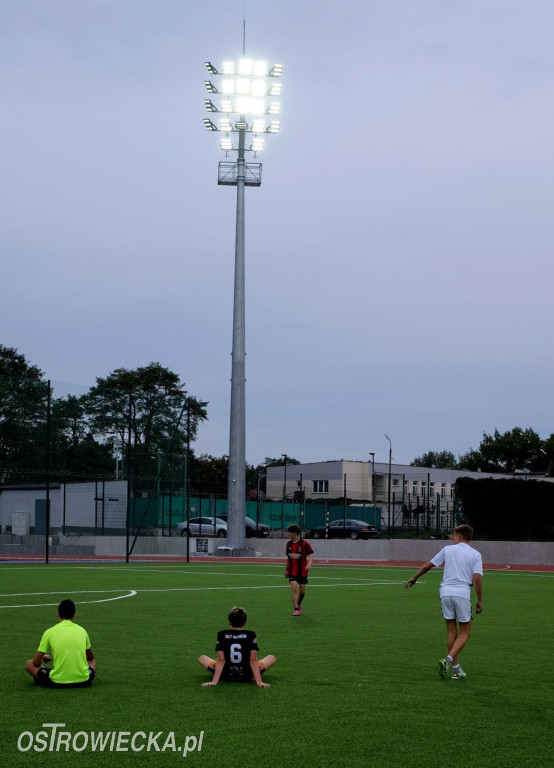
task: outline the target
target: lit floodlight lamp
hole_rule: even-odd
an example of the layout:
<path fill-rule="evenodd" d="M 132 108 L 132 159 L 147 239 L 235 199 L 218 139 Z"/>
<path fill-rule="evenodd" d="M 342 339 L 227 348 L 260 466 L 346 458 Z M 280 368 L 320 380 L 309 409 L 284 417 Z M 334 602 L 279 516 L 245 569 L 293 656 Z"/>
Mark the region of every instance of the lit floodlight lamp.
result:
<path fill-rule="evenodd" d="M 215 75 L 219 74 L 217 69 L 209 62 L 208 61 L 204 63 L 206 64 L 205 65 L 210 74 L 214 74 Z"/>
<path fill-rule="evenodd" d="M 271 96 L 281 96 L 282 92 L 282 83 L 274 83 L 270 88 L 267 93 Z"/>
<path fill-rule="evenodd" d="M 254 64 L 253 60 L 244 58 L 240 60 L 239 59 L 238 70 L 239 75 L 252 75 Z"/>
<path fill-rule="evenodd" d="M 253 68 L 253 72 L 254 76 L 259 77 L 266 77 L 268 72 L 267 67 L 267 63 L 264 61 L 255 61 Z"/>
<path fill-rule="evenodd" d="M 257 115 L 264 114 L 265 110 L 265 103 L 263 99 L 258 99 L 252 98 L 250 104 L 250 114 Z"/>
<path fill-rule="evenodd" d="M 261 137 L 256 137 L 253 141 L 251 145 L 251 150 L 255 152 L 259 152 L 263 150 L 264 148 L 264 139 Z"/>
<path fill-rule="evenodd" d="M 261 119 L 255 119 L 252 125 L 252 132 L 255 133 L 263 133 L 265 130 L 265 120 Z"/>
<path fill-rule="evenodd" d="M 218 112 L 217 108 L 213 102 L 209 99 L 205 99 L 205 106 L 207 111 L 212 112 Z"/>
<path fill-rule="evenodd" d="M 211 81 L 204 81 L 205 86 L 208 92 L 211 93 L 218 93 L 218 91 Z"/>
<path fill-rule="evenodd" d="M 266 132 L 271 133 L 278 133 L 280 130 L 280 121 L 271 121 L 267 129 L 266 128 Z"/>
<path fill-rule="evenodd" d="M 239 121 L 235 123 L 235 128 L 238 132 L 242 130 L 247 131 L 248 129 L 248 124 L 243 121 Z"/>
<path fill-rule="evenodd" d="M 280 114 L 280 102 L 271 102 L 267 111 L 267 113 L 271 115 L 275 115 Z"/>
<path fill-rule="evenodd" d="M 249 78 L 238 78 L 236 81 L 236 93 L 243 95 L 251 94 L 251 82 Z"/>
<path fill-rule="evenodd" d="M 229 132 L 232 130 L 232 126 L 230 120 L 227 118 L 222 118 L 219 122 L 219 130 L 225 132 Z"/>
<path fill-rule="evenodd" d="M 228 151 L 233 150 L 233 146 L 232 139 L 228 138 L 222 138 L 220 141 L 220 149 L 224 151 Z"/>
<path fill-rule="evenodd" d="M 282 77 L 283 69 L 283 65 L 281 64 L 275 64 L 271 69 L 269 72 L 269 76 L 272 77 Z"/>
<path fill-rule="evenodd" d="M 221 89 L 222 93 L 227 94 L 235 94 L 235 84 L 234 80 L 227 79 L 223 79 L 221 83 Z"/>
<path fill-rule="evenodd" d="M 224 61 L 222 65 L 222 71 L 224 75 L 234 75 L 235 73 L 235 63 L 232 61 Z"/>
<path fill-rule="evenodd" d="M 251 91 L 253 96 L 258 97 L 262 97 L 266 95 L 266 83 L 264 79 L 251 80 Z"/>
<path fill-rule="evenodd" d="M 217 127 L 209 118 L 205 118 L 203 122 L 207 130 L 212 131 L 218 131 Z"/>
<path fill-rule="evenodd" d="M 231 100 L 222 100 L 221 103 L 221 111 L 225 113 L 232 113 L 233 111 L 233 106 Z"/>

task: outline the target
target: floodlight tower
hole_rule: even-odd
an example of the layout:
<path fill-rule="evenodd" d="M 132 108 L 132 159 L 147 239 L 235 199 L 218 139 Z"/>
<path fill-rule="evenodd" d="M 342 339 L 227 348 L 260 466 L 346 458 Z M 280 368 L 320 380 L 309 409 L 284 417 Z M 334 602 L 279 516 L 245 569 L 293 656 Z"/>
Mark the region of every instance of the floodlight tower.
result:
<path fill-rule="evenodd" d="M 220 147 L 229 158 L 230 153 L 237 153 L 236 161 L 219 162 L 218 185 L 237 186 L 232 359 L 229 457 L 227 545 L 237 556 L 245 550 L 246 455 L 245 450 L 245 219 L 244 190 L 246 186 L 261 186 L 261 163 L 245 161 L 246 152 L 252 152 L 255 158 L 263 149 L 266 134 L 279 133 L 281 122 L 274 117 L 280 114 L 281 81 L 283 66 L 275 63 L 270 69 L 266 63 L 243 57 L 238 62 L 224 61 L 220 71 L 209 62 L 204 64 L 216 83 L 206 79 L 205 86 L 211 97 L 204 100 L 207 112 L 219 115 L 217 124 L 210 118 L 204 118 L 206 130 L 221 132 Z"/>

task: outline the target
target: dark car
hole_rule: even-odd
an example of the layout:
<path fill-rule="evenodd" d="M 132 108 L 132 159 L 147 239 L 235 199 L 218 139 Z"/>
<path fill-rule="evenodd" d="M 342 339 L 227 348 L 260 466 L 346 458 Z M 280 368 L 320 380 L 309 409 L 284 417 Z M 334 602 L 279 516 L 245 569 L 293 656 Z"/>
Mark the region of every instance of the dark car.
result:
<path fill-rule="evenodd" d="M 247 538 L 251 537 L 266 538 L 269 536 L 270 530 L 269 526 L 261 523 L 256 524 L 256 523 L 251 517 L 245 516 L 245 534 Z M 228 520 L 228 515 L 220 515 L 219 518 L 227 522 Z"/>
<path fill-rule="evenodd" d="M 363 521 L 350 519 L 339 519 L 331 522 L 326 526 L 320 526 L 310 530 L 308 537 L 316 539 L 327 538 L 350 538 L 354 540 L 361 539 L 367 539 L 376 536 L 378 531 L 376 527 L 368 524 Z"/>

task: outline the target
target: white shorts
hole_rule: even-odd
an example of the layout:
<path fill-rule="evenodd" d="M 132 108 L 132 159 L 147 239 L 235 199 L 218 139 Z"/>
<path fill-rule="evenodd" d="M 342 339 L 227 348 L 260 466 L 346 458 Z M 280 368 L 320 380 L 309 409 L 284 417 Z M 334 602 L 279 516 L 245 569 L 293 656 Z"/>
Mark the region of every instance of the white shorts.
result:
<path fill-rule="evenodd" d="M 442 613 L 445 620 L 456 620 L 460 623 L 469 623 L 472 619 L 472 611 L 471 600 L 457 596 L 445 596 L 440 598 L 441 601 Z"/>

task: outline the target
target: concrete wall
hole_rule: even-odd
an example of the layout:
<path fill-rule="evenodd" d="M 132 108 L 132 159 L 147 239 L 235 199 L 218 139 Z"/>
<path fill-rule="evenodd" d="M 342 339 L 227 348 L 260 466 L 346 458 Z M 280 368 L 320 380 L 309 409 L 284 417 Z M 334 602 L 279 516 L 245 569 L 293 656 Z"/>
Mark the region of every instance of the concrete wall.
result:
<path fill-rule="evenodd" d="M 354 559 L 384 561 L 394 561 L 420 563 L 426 562 L 442 548 L 451 542 L 436 540 L 394 540 L 377 539 L 368 541 L 334 540 L 310 540 L 317 559 Z M 554 566 L 554 542 L 525 542 L 475 541 L 474 546 L 482 555 L 484 563 L 492 565 L 531 565 Z M 286 539 L 251 540 L 250 544 L 265 557 L 284 557 Z"/>
<path fill-rule="evenodd" d="M 408 562 L 416 564 L 426 562 L 449 542 L 437 540 L 394 540 L 376 539 L 367 541 L 335 540 L 310 540 L 317 559 L 341 559 Z M 483 562 L 489 565 L 507 565 L 554 566 L 554 542 L 526 542 L 476 541 L 473 546 L 482 554 Z M 125 557 L 126 536 L 64 536 L 53 537 L 52 554 L 111 556 Z M 186 539 L 179 537 L 139 537 L 132 554 L 148 556 L 186 556 Z M 44 553 L 44 536 L 19 537 L 7 535 L 0 535 L 0 553 L 13 556 Z M 246 544 L 256 550 L 257 556 L 284 559 L 286 539 L 247 539 Z M 207 539 L 208 555 L 217 554 L 217 548 L 226 544 L 226 539 Z M 190 556 L 197 556 L 197 539 L 190 538 Z"/>

